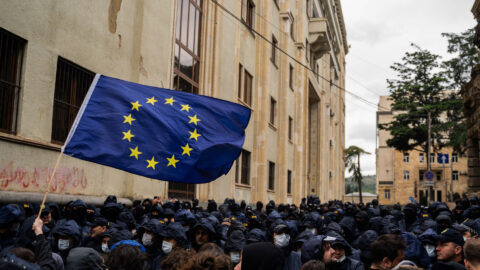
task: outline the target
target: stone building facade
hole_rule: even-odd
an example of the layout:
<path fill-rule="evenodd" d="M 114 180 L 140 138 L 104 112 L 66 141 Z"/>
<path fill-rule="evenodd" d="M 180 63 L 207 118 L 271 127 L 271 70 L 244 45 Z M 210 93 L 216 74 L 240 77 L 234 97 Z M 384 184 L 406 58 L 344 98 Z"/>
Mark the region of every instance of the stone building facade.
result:
<path fill-rule="evenodd" d="M 71 198 L 84 194 L 86 201 L 112 194 L 125 198 L 161 197 L 198 198 L 201 202 L 213 198 L 221 202 L 227 197 L 254 202 L 258 200 L 297 203 L 308 194 L 316 194 L 323 200 L 342 198 L 344 193 L 344 168 L 343 157 L 345 125 L 345 56 L 348 51 L 345 27 L 340 0 L 270 1 L 251 0 L 231 1 L 222 0 L 96 1 L 53 0 L 49 1 L 3 0 L 0 12 L 0 162 L 0 197 L 4 200 L 37 200 L 45 189 L 61 147 L 93 76 L 97 73 L 139 83 L 211 96 L 243 104 L 252 110 L 243 151 L 228 174 L 211 183 L 198 185 L 176 184 L 144 178 L 111 168 L 64 156 L 54 178 L 51 193 L 64 195 L 50 198 Z"/>
<path fill-rule="evenodd" d="M 468 183 L 469 191 L 477 193 L 480 191 L 480 65 L 477 64 L 472 71 L 472 77 L 470 82 L 466 84 L 462 90 L 463 101 L 464 105 L 464 113 L 466 118 L 467 132 L 467 145 L 468 167 Z M 476 28 L 476 32 L 475 45 L 480 48 L 480 1 L 476 0 L 472 9 L 472 12 L 479 23 Z"/>
<path fill-rule="evenodd" d="M 427 154 L 421 149 L 403 152 L 387 146 L 387 141 L 390 137 L 390 132 L 378 129 L 378 124 L 384 124 L 393 121 L 395 115 L 402 112 L 391 110 L 392 100 L 387 96 L 381 96 L 380 99 L 377 112 L 377 137 L 376 160 L 377 193 L 380 204 L 391 205 L 397 203 L 404 204 L 408 203 L 412 199 L 425 204 L 428 200 L 429 195 L 431 200 L 447 202 L 450 198 L 450 194 L 455 198 L 463 196 L 467 191 L 467 158 L 457 153 L 453 152 L 452 148 L 443 148 L 437 152 L 431 151 L 431 170 L 433 173 L 433 194 L 429 193 L 429 188 L 425 176 L 427 169 Z M 439 153 L 449 155 L 449 164 L 439 164 L 438 157 Z"/>

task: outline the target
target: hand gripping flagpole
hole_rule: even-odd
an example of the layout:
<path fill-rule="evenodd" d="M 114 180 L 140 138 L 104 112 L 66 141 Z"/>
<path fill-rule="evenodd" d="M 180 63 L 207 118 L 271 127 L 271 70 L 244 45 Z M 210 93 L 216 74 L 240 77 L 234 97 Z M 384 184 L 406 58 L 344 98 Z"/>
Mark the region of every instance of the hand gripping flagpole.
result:
<path fill-rule="evenodd" d="M 53 171 L 51 176 L 50 177 L 46 190 L 43 197 L 42 203 L 41 203 L 38 215 L 39 218 L 40 216 L 45 204 L 46 199 L 48 195 L 52 181 L 54 177 L 58 166 L 63 155 L 63 150 L 59 155 L 57 159 L 56 164 Z"/>

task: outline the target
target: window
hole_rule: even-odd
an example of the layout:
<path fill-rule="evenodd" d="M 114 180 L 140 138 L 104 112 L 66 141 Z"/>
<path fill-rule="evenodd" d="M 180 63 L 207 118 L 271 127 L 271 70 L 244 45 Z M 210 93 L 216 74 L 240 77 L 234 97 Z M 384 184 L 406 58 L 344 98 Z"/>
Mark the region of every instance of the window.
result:
<path fill-rule="evenodd" d="M 287 172 L 287 194 L 291 194 L 292 192 L 292 186 L 291 188 L 292 182 L 292 173 L 289 169 Z"/>
<path fill-rule="evenodd" d="M 290 89 L 294 90 L 293 84 L 294 86 L 294 69 L 292 65 L 290 63 L 289 66 L 289 83 Z"/>
<path fill-rule="evenodd" d="M 240 64 L 239 63 L 238 84 L 238 98 L 250 106 L 252 105 L 252 96 L 253 80 L 253 76 Z"/>
<path fill-rule="evenodd" d="M 272 63 L 276 66 L 277 66 L 277 54 L 278 42 L 274 35 L 272 35 L 272 44 L 271 59 Z"/>
<path fill-rule="evenodd" d="M 384 192 L 384 198 L 389 200 L 390 198 L 390 189 L 385 189 Z"/>
<path fill-rule="evenodd" d="M 24 48 L 27 41 L 1 28 L 0 29 L 0 131 L 10 133 L 14 133 L 16 128 L 16 118 L 18 106 L 19 93 L 20 89 L 21 73 Z"/>
<path fill-rule="evenodd" d="M 419 153 L 419 162 L 422 163 L 424 162 L 424 154 L 423 153 Z"/>
<path fill-rule="evenodd" d="M 409 172 L 410 171 L 406 170 L 405 169 L 403 179 L 405 180 L 409 180 L 410 176 Z"/>
<path fill-rule="evenodd" d="M 434 153 L 430 153 L 430 163 L 435 163 L 435 154 Z"/>
<path fill-rule="evenodd" d="M 242 80 L 243 68 L 242 64 L 239 64 L 238 82 L 238 98 L 241 99 L 242 95 Z"/>
<path fill-rule="evenodd" d="M 276 107 L 276 100 L 272 97 L 271 97 L 270 114 L 270 123 L 273 125 L 275 125 L 275 121 Z"/>
<path fill-rule="evenodd" d="M 236 162 L 236 167 L 235 182 L 237 183 L 241 182 L 239 183 L 246 185 L 250 185 L 250 152 L 242 149 L 241 153 L 239 157 Z"/>
<path fill-rule="evenodd" d="M 441 181 L 442 177 L 442 176 L 440 171 L 436 172 L 435 173 L 437 181 Z"/>
<path fill-rule="evenodd" d="M 52 132 L 51 139 L 53 143 L 63 144 L 67 137 L 70 129 L 74 121 L 78 111 L 86 95 L 95 75 L 94 73 L 58 56 L 57 65 L 53 111 L 52 126 Z"/>
<path fill-rule="evenodd" d="M 275 163 L 269 161 L 269 165 L 268 178 L 269 179 L 268 184 L 268 189 L 273 191 L 275 187 Z"/>
<path fill-rule="evenodd" d="M 459 180 L 459 176 L 458 171 L 453 171 L 452 174 L 452 180 Z"/>
<path fill-rule="evenodd" d="M 291 140 L 292 140 L 293 130 L 293 118 L 289 116 L 288 129 L 288 139 Z"/>
<path fill-rule="evenodd" d="M 442 191 L 441 190 L 437 190 L 437 201 L 442 202 Z"/>
<path fill-rule="evenodd" d="M 247 26 L 251 28 L 255 27 L 254 26 L 255 4 L 254 6 L 253 0 L 242 0 L 242 18 Z M 243 8 L 246 7 L 245 9 Z"/>
<path fill-rule="evenodd" d="M 423 181 L 424 179 L 424 177 L 425 171 L 421 170 L 419 172 L 419 181 Z"/>
<path fill-rule="evenodd" d="M 252 94 L 253 80 L 253 76 L 245 70 L 244 88 L 244 92 L 243 99 L 245 103 L 251 106 L 252 104 Z"/>
<path fill-rule="evenodd" d="M 458 163 L 458 154 L 456 153 L 452 153 L 452 163 Z"/>
<path fill-rule="evenodd" d="M 199 93 L 200 69 L 200 57 L 202 22 L 202 0 L 177 0 L 177 13 L 175 34 L 173 88 L 177 90 L 197 94 Z M 193 199 L 195 192 L 195 185 L 191 184 L 175 182 L 169 182 L 168 187 L 168 196 L 172 198 Z"/>
<path fill-rule="evenodd" d="M 177 90 L 198 94 L 200 67 L 200 47 L 201 23 L 202 11 L 201 9 L 202 1 L 188 0 L 178 0 L 177 12 L 176 33 L 174 52 L 175 56 L 174 63 L 174 76 L 173 87 Z"/>
<path fill-rule="evenodd" d="M 295 22 L 293 17 L 290 25 L 290 34 L 292 39 L 295 40 L 295 31 L 294 33 L 295 27 Z"/>
<path fill-rule="evenodd" d="M 409 153 L 404 153 L 403 156 L 403 162 L 408 163 L 409 163 Z"/>

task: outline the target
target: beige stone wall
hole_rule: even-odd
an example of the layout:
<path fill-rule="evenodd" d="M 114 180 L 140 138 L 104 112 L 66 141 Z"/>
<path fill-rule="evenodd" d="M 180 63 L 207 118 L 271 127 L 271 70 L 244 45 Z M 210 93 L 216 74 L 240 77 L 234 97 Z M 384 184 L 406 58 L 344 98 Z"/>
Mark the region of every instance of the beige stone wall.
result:
<path fill-rule="evenodd" d="M 317 60 L 323 80 L 301 65 L 309 66 L 306 55 L 306 41 L 309 37 L 309 20 L 305 1 L 283 0 L 278 8 L 272 1 L 255 0 L 255 30 L 269 39 L 275 34 L 280 48 L 296 59 L 299 63 L 279 52 L 277 68 L 270 61 L 271 45 L 221 9 L 211 1 L 204 1 L 201 44 L 200 93 L 238 103 L 238 67 L 240 62 L 253 76 L 252 116 L 246 132 L 245 149 L 251 152 L 250 186 L 235 184 L 235 164 L 228 174 L 211 183 L 196 186 L 195 196 L 202 201 L 212 198 L 222 202 L 227 196 L 253 203 L 258 200 L 297 203 L 308 194 L 318 194 L 322 200 L 342 198 L 344 193 L 344 177 L 343 150 L 345 146 L 345 92 L 325 81 L 331 79 L 341 87 L 345 87 L 345 55 L 348 48 L 340 2 L 332 0 L 311 1 L 321 14 L 328 19 L 329 49 Z M 47 178 L 55 163 L 59 147 L 50 143 L 52 124 L 53 102 L 57 58 L 61 56 L 91 71 L 122 79 L 155 86 L 171 88 L 173 75 L 173 53 L 177 2 L 168 0 L 154 1 L 94 1 L 52 0 L 44 1 L 8 0 L 3 2 L 0 11 L 0 26 L 27 40 L 23 65 L 18 117 L 17 134 L 0 134 L 0 191 L 24 191 L 43 192 Z M 168 183 L 129 174 L 118 170 L 64 156 L 61 162 L 59 173 L 55 178 L 56 193 L 102 196 L 109 194 L 132 198 L 157 196 L 168 197 Z M 268 179 L 268 160 L 276 163 L 276 181 L 274 192 L 267 191 Z M 240 17 L 241 1 L 219 1 L 224 7 Z M 270 126 L 270 96 L 277 100 L 276 123 Z M 287 195 L 287 169 L 292 171 L 292 193 Z M 288 116 L 293 118 L 293 139 L 288 139 Z M 294 67 L 293 90 L 289 86 L 289 64 Z M 309 106 L 310 90 L 320 100 L 313 107 Z M 295 39 L 290 36 L 290 20 L 293 16 L 295 23 Z M 317 144 L 311 149 L 312 137 Z M 318 162 L 312 167 L 313 159 Z M 309 121 L 315 115 L 315 121 Z"/>
<path fill-rule="evenodd" d="M 408 151 L 409 158 L 409 162 L 404 162 L 404 152 L 398 151 L 387 146 L 386 142 L 390 136 L 389 132 L 377 129 L 378 143 L 376 151 L 376 160 L 377 192 L 379 199 L 379 203 L 389 205 L 397 203 L 404 204 L 408 203 L 410 197 L 420 202 L 420 193 L 426 194 L 428 189 L 420 179 L 420 171 L 427 171 L 426 153 L 416 150 Z M 450 185 L 452 182 L 452 187 L 453 193 L 458 193 L 461 197 L 467 190 L 467 157 L 458 155 L 458 162 L 453 163 L 453 171 L 459 171 L 459 180 L 451 182 L 452 169 L 450 162 L 444 166 L 438 163 L 437 156 L 438 153 L 448 154 L 451 162 L 453 152 L 452 148 L 444 148 L 435 153 L 432 148 L 432 153 L 435 154 L 435 162 L 431 163 L 431 171 L 435 173 L 434 180 L 434 200 L 449 201 Z M 393 120 L 394 115 L 400 113 L 395 111 L 389 111 L 392 102 L 385 96 L 381 96 L 379 104 L 379 109 L 377 113 L 377 123 L 388 123 Z M 404 171 L 409 171 L 409 180 L 404 180 Z M 390 190 L 390 199 L 385 198 L 385 190 Z M 420 163 L 419 156 L 422 152 L 424 156 L 424 161 Z M 440 181 L 437 181 L 437 174 L 440 174 Z M 437 196 L 439 190 L 441 193 L 441 198 Z"/>

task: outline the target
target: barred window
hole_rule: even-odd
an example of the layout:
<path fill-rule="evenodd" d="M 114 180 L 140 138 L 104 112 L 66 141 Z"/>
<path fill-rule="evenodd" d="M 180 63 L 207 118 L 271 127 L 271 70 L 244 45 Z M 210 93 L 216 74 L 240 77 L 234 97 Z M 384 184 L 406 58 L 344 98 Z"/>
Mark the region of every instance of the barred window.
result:
<path fill-rule="evenodd" d="M 275 189 L 275 163 L 269 161 L 268 179 L 268 189 L 272 191 Z"/>
<path fill-rule="evenodd" d="M 0 28 L 0 131 L 8 133 L 15 133 L 16 129 L 16 121 L 18 105 L 18 100 L 20 88 L 21 74 L 24 49 L 27 41 L 9 32 L 2 28 Z"/>
<path fill-rule="evenodd" d="M 287 173 L 287 194 L 289 194 L 289 196 L 292 192 L 292 171 L 288 170 Z"/>
<path fill-rule="evenodd" d="M 54 105 L 53 109 L 52 130 L 51 139 L 53 143 L 63 144 L 67 137 L 70 129 L 73 123 L 83 101 L 93 80 L 95 73 L 61 57 L 58 57 L 57 64 L 57 69 L 55 85 Z"/>

